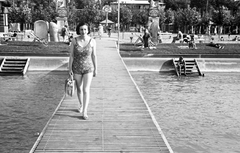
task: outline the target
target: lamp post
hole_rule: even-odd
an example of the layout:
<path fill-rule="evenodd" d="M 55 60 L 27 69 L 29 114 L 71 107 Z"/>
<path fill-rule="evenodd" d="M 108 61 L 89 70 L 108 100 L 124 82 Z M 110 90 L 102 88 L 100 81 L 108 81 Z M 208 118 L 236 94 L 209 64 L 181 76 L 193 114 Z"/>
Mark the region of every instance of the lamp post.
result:
<path fill-rule="evenodd" d="M 124 39 L 124 33 L 125 27 L 123 27 L 122 35 L 122 39 Z M 125 7 L 126 5 L 126 1 L 122 1 L 122 6 Z"/>
<path fill-rule="evenodd" d="M 120 37 L 120 0 L 118 0 L 118 36 L 117 49 L 119 52 L 119 45 L 120 41 L 119 43 Z"/>

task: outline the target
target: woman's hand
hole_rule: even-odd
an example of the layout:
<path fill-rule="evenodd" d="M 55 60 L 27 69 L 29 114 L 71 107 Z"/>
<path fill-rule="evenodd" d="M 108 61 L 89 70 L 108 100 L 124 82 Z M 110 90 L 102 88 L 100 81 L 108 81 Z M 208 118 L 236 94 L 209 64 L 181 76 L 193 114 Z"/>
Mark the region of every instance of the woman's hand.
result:
<path fill-rule="evenodd" d="M 73 75 L 73 74 L 72 70 L 69 70 L 69 75 Z"/>

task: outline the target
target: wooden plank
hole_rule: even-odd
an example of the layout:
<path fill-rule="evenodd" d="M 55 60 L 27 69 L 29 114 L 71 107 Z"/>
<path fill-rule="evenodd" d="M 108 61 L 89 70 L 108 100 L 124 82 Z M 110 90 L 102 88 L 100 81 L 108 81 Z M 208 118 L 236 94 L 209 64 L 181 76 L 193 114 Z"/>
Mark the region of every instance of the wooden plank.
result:
<path fill-rule="evenodd" d="M 99 65 L 99 73 L 92 83 L 91 94 L 88 112 L 89 119 L 83 121 L 82 114 L 78 112 L 78 102 L 76 94 L 72 97 L 66 96 L 49 121 L 30 152 L 41 153 L 50 153 L 62 152 L 66 153 L 75 152 L 110 153 L 119 152 L 150 152 L 148 153 L 154 152 L 167 153 L 172 152 L 162 132 L 156 124 L 145 102 L 131 79 L 118 54 L 111 48 L 109 48 L 107 41 L 104 44 L 102 39 L 101 46 L 97 49 L 101 52 L 98 53 Z"/>

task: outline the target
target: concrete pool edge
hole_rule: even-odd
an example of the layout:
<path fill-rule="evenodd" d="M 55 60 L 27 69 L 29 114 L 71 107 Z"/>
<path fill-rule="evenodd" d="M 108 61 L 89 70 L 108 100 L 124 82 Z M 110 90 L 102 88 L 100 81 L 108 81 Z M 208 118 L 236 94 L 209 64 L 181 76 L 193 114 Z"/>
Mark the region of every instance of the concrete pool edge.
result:
<path fill-rule="evenodd" d="M 11 58 L 30 58 L 30 61 L 28 70 L 29 72 L 34 71 L 67 71 L 68 69 L 68 67 L 69 57 L 50 56 L 0 56 L 0 64 L 4 57 Z"/>
<path fill-rule="evenodd" d="M 131 58 L 127 57 L 129 58 L 123 58 L 123 60 L 127 66 L 127 67 L 129 71 L 152 71 L 165 72 L 169 72 L 174 71 L 174 69 L 172 61 L 173 58 L 145 58 L 139 57 L 135 58 Z M 240 72 L 240 58 L 195 58 L 197 61 L 200 69 L 204 72 Z M 194 58 L 188 58 L 192 60 Z M 189 59 L 187 58 L 185 58 L 185 59 Z"/>
<path fill-rule="evenodd" d="M 15 58 L 30 58 L 30 62 L 28 70 L 29 72 L 36 71 L 67 71 L 68 67 L 69 57 L 49 56 L 0 56 L 0 63 L 4 57 Z M 172 57 L 161 58 L 157 57 L 150 57 L 152 58 L 146 57 L 147 58 L 140 57 L 128 58 L 130 57 L 125 58 L 121 57 L 126 65 L 128 70 L 131 71 L 153 71 L 166 72 L 171 71 L 174 69 L 173 68 L 170 61 Z M 197 61 L 201 70 L 204 72 L 240 72 L 240 58 L 195 58 Z"/>
<path fill-rule="evenodd" d="M 132 53 L 124 52 L 120 52 L 121 57 L 124 58 L 141 58 L 139 57 L 146 58 L 178 58 L 179 56 L 183 56 L 185 58 L 240 58 L 240 54 L 159 54 L 143 53 Z"/>

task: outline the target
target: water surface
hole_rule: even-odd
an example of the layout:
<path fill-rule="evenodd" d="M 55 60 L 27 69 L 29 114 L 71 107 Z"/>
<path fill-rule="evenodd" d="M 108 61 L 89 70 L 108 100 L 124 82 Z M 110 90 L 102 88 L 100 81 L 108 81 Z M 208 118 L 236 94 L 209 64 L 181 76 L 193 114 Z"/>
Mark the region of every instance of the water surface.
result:
<path fill-rule="evenodd" d="M 0 142 L 0 153 L 24 153 L 29 152 L 36 140 L 38 136 L 53 113 L 63 96 L 64 92 L 64 82 L 66 75 L 61 72 L 47 73 L 49 72 L 29 72 L 24 76 L 0 76 Z"/>
<path fill-rule="evenodd" d="M 157 72 L 152 72 L 130 72 L 139 87 L 144 97 L 149 105 L 172 148 L 175 153 L 240 153 L 240 104 L 239 106 L 240 98 L 240 73 L 205 73 L 205 77 L 181 77 L 179 78 L 174 75 L 160 74 Z"/>

